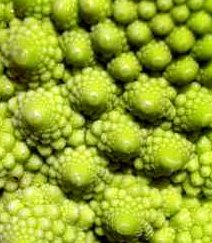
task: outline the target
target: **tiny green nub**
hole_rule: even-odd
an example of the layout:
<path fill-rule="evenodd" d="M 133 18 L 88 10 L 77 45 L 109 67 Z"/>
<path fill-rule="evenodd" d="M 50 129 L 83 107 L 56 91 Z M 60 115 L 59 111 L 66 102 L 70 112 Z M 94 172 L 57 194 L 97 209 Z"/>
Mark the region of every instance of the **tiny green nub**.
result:
<path fill-rule="evenodd" d="M 47 129 L 54 114 L 52 113 L 51 104 L 50 104 L 48 99 L 44 97 L 36 97 L 35 99 L 31 99 L 25 100 L 25 101 L 21 108 L 20 113 L 22 114 L 23 118 L 28 125 L 29 126 L 33 129 Z"/>
<path fill-rule="evenodd" d="M 53 1 L 52 12 L 52 17 L 55 22 L 56 26 L 58 26 L 60 29 L 65 30 L 70 29 L 77 26 L 78 24 L 79 19 L 78 12 L 78 0 L 71 0 L 73 1 L 65 0 L 55 0 Z"/>
<path fill-rule="evenodd" d="M 175 52 L 180 53 L 185 53 L 187 52 L 194 46 L 195 42 L 195 38 L 193 34 L 189 29 L 184 26 L 180 26 L 182 27 L 177 27 L 171 32 L 167 38 L 167 43 L 170 48 Z M 180 40 L 182 41 L 179 41 Z"/>
<path fill-rule="evenodd" d="M 171 11 L 171 15 L 175 23 L 176 22 L 178 24 L 184 23 L 189 17 L 190 13 L 189 9 L 188 9 L 187 5 L 183 4 L 184 5 L 175 6 Z"/>
<path fill-rule="evenodd" d="M 113 16 L 116 22 L 117 22 L 124 25 L 128 24 L 135 20 L 137 17 L 137 8 L 136 4 L 132 1 L 128 0 L 115 0 L 113 4 Z"/>
<path fill-rule="evenodd" d="M 16 66 L 19 68 L 24 69 L 32 69 L 36 68 L 36 67 L 40 61 L 40 54 L 39 46 L 34 45 L 34 43 L 32 43 L 29 41 L 24 41 L 23 39 L 21 40 L 16 42 L 16 45 L 10 50 L 10 54 L 11 62 Z"/>
<path fill-rule="evenodd" d="M 211 59 L 212 57 L 212 35 L 210 34 L 205 34 L 201 39 L 197 40 L 193 47 L 192 52 L 193 57 L 199 61 L 207 61 Z"/>
<path fill-rule="evenodd" d="M 140 3 L 138 5 L 138 15 L 141 19 L 148 20 L 152 18 L 152 17 L 156 15 L 157 9 L 155 3 L 150 1 L 147 1 L 143 0 L 145 1 L 140 1 Z"/>
<path fill-rule="evenodd" d="M 150 22 L 150 27 L 153 33 L 158 36 L 165 36 L 169 34 L 174 27 L 174 24 L 170 15 L 171 14 L 165 13 L 160 13 L 153 17 Z"/>
<path fill-rule="evenodd" d="M 208 12 L 211 13 L 212 13 L 212 0 L 205 0 L 203 4 L 203 9 Z"/>
<path fill-rule="evenodd" d="M 128 41 L 131 45 L 139 47 L 150 42 L 153 36 L 151 31 L 147 23 L 146 23 L 142 21 L 137 21 L 139 20 L 135 21 L 129 25 L 128 25 L 126 30 L 126 34 Z"/>
<path fill-rule="evenodd" d="M 64 32 L 61 38 L 61 46 L 63 50 L 67 63 L 70 64 L 75 67 L 85 67 L 91 65 L 94 61 L 94 54 L 92 49 L 91 42 L 89 34 L 85 31 L 80 29 L 76 30 L 73 30 L 69 32 Z"/>
<path fill-rule="evenodd" d="M 91 24 L 95 24 L 99 22 L 104 21 L 108 16 L 109 18 L 112 12 L 112 5 L 111 0 L 79 0 L 79 8 L 80 14 L 82 18 L 86 23 Z"/>
<path fill-rule="evenodd" d="M 157 0 L 156 3 L 158 10 L 162 12 L 166 12 L 170 10 L 173 6 L 173 0 Z"/>
<path fill-rule="evenodd" d="M 196 11 L 202 9 L 203 5 L 203 4 L 205 0 L 188 0 L 187 5 L 192 11 Z"/>
<path fill-rule="evenodd" d="M 212 27 L 212 19 L 209 13 L 208 13 L 204 11 L 199 11 L 190 15 L 190 16 L 187 22 L 187 25 L 195 34 L 200 35 L 204 35 L 210 32 Z"/>
<path fill-rule="evenodd" d="M 112 226 L 112 230 L 123 236 L 132 236 L 137 234 L 141 229 L 140 222 L 139 223 L 140 219 L 136 216 L 138 215 L 134 215 L 134 218 L 131 212 L 128 212 L 122 211 L 118 213 L 114 216 L 113 221 L 112 223 L 111 221 Z"/>
<path fill-rule="evenodd" d="M 127 53 L 123 53 L 119 56 L 113 59 L 112 60 L 108 65 L 108 70 L 111 75 L 116 79 L 123 82 L 130 82 L 138 78 L 139 74 L 142 69 L 142 68 L 136 56 L 131 52 Z"/>
<path fill-rule="evenodd" d="M 189 56 L 185 56 L 173 62 L 169 65 L 165 71 L 164 76 L 168 81 L 177 85 L 185 85 L 191 82 L 197 78 L 198 73 L 199 69 L 199 65 L 198 64 L 193 58 Z"/>
<path fill-rule="evenodd" d="M 139 61 L 147 68 L 154 71 L 160 71 L 164 69 L 170 63 L 172 59 L 172 56 L 170 51 L 167 45 L 162 41 L 151 41 L 151 42 L 145 45 L 139 50 L 138 55 Z"/>
<path fill-rule="evenodd" d="M 197 81 L 201 83 L 207 87 L 211 88 L 212 86 L 212 63 L 210 60 L 210 62 L 203 66 L 201 68 L 198 75 L 197 80 Z"/>
<path fill-rule="evenodd" d="M 111 20 L 107 20 L 105 21 L 100 23 L 95 26 L 93 26 L 91 36 L 94 50 L 98 53 L 102 54 L 103 56 L 110 57 L 114 55 L 116 55 L 126 50 L 127 50 L 127 46 L 125 34 L 122 29 L 121 29 L 115 24 Z"/>
<path fill-rule="evenodd" d="M 184 130 L 192 131 L 198 130 L 202 128 L 206 128 L 211 126 L 212 118 L 212 108 L 210 104 L 212 97 L 211 93 L 207 88 L 203 87 L 198 83 L 191 83 L 182 93 L 178 95 L 175 101 L 176 112 L 176 116 L 174 120 L 175 125 L 180 128 Z"/>

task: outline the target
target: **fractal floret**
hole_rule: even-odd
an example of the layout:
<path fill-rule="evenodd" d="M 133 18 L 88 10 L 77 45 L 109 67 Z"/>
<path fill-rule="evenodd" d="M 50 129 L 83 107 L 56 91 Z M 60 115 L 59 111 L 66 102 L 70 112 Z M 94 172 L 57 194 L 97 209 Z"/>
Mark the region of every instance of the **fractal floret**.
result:
<path fill-rule="evenodd" d="M 19 190 L 14 193 L 4 193 L 1 199 L 0 214 L 1 212 L 0 223 L 1 224 L 0 231 L 2 242 L 11 242 L 16 243 L 25 242 L 40 243 L 55 242 L 73 243 L 84 242 L 97 243 L 98 241 L 89 229 L 92 225 L 94 218 L 94 214 L 87 204 L 81 203 L 75 203 L 74 201 L 66 199 L 58 187 L 46 184 L 38 187 L 34 186 L 29 187 L 23 190 Z"/>
<path fill-rule="evenodd" d="M 212 0 L 0 0 L 0 243 L 7 243 L 212 243 L 212 237 Z"/>
<path fill-rule="evenodd" d="M 148 174 L 156 177 L 163 176 L 168 176 L 178 170 L 185 167 L 187 163 L 192 157 L 194 151 L 194 147 L 190 141 L 189 141 L 182 135 L 169 130 L 164 130 L 160 128 L 152 129 L 152 131 L 144 132 L 143 141 L 140 152 L 140 158 L 135 159 L 135 168 L 144 170 Z"/>
<path fill-rule="evenodd" d="M 100 150 L 104 152 L 110 157 L 114 159 L 127 160 L 137 155 L 138 155 L 139 150 L 141 142 L 140 130 L 139 126 L 133 119 L 130 115 L 126 113 L 121 110 L 117 109 L 109 112 L 102 115 L 99 120 L 94 121 L 91 125 L 86 135 L 86 140 L 87 144 L 97 146 Z"/>
<path fill-rule="evenodd" d="M 173 103 L 176 96 L 176 92 L 174 88 L 170 86 L 168 82 L 163 78 L 150 78 L 146 75 L 143 74 L 139 76 L 137 81 L 130 83 L 125 86 L 125 90 L 123 94 L 123 99 L 126 106 L 129 111 L 136 116 L 143 120 L 147 120 L 151 121 L 152 120 L 164 118 L 171 119 L 175 116 L 175 109 Z"/>
<path fill-rule="evenodd" d="M 98 154 L 96 148 L 80 146 L 75 149 L 70 148 L 66 148 L 61 152 L 47 159 L 48 169 L 44 168 L 42 169 L 45 174 L 47 169 L 47 176 L 49 176 L 52 183 L 56 183 L 66 192 L 72 193 L 76 197 L 78 193 L 82 198 L 82 191 L 85 199 L 91 197 L 95 189 L 100 183 L 104 183 L 104 180 L 109 180 L 110 176 L 106 169 L 107 163 L 108 163 L 106 159 Z"/>
<path fill-rule="evenodd" d="M 68 81 L 66 86 L 68 91 L 67 94 L 72 105 L 78 110 L 85 114 L 85 115 L 95 117 L 108 110 L 110 110 L 116 106 L 118 102 L 118 94 L 120 93 L 119 89 L 115 84 L 114 80 L 112 78 L 107 72 L 100 68 L 90 68 L 92 67 L 83 69 L 81 72 L 78 72 L 72 77 Z"/>
<path fill-rule="evenodd" d="M 59 46 L 59 42 L 56 34 L 52 25 L 49 21 L 41 21 L 31 18 L 27 18 L 22 21 L 16 19 L 10 23 L 10 27 L 6 31 L 4 40 L 2 40 L 0 49 L 3 57 L 3 61 L 5 65 L 8 69 L 8 74 L 13 80 L 24 83 L 31 87 L 35 87 L 39 85 L 44 83 L 49 85 L 50 81 L 55 81 L 61 79 L 63 76 L 64 67 L 62 63 L 62 52 Z"/>
<path fill-rule="evenodd" d="M 84 137 L 83 124 L 84 126 L 84 118 L 79 114 L 73 111 L 68 104 L 67 99 L 62 96 L 59 87 L 55 87 L 50 90 L 46 90 L 41 88 L 35 91 L 22 92 L 9 101 L 9 108 L 12 114 L 13 125 L 17 128 L 16 132 L 19 137 L 33 147 L 37 147 L 41 154 L 46 155 L 50 154 L 52 149 L 61 150 L 68 144 L 77 145 L 83 143 Z"/>
<path fill-rule="evenodd" d="M 177 128 L 185 130 L 188 131 L 197 130 L 203 128 L 211 127 L 212 121 L 212 108 L 211 104 L 212 100 L 212 95 L 211 90 L 207 89 L 206 87 L 202 86 L 198 83 L 192 83 L 183 89 L 177 96 L 175 100 L 176 114 L 173 121 Z"/>

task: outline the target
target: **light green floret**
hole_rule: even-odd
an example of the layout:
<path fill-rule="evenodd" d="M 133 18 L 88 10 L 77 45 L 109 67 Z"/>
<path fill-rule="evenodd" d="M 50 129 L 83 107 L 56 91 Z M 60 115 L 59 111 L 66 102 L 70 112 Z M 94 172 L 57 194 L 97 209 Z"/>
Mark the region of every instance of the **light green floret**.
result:
<path fill-rule="evenodd" d="M 171 49 L 173 52 L 182 53 L 188 52 L 194 45 L 195 43 L 195 38 L 193 34 L 188 28 L 184 26 L 179 26 L 181 27 L 176 27 L 169 35 L 166 40 L 168 45 Z"/>
<path fill-rule="evenodd" d="M 208 12 L 211 13 L 212 13 L 212 0 L 205 0 L 203 4 L 203 9 Z"/>
<path fill-rule="evenodd" d="M 137 58 L 132 51 L 127 53 L 123 53 L 119 56 L 113 59 L 112 60 L 109 64 L 108 62 L 108 71 L 114 79 L 116 79 L 123 82 L 130 82 L 138 78 L 139 74 L 142 69 L 142 68 Z"/>
<path fill-rule="evenodd" d="M 174 24 L 171 17 L 169 13 L 160 13 L 153 17 L 150 22 L 150 27 L 153 33 L 158 36 L 165 36 L 169 34 L 174 27 Z"/>
<path fill-rule="evenodd" d="M 58 187 L 57 187 L 46 184 L 39 187 L 37 186 L 32 186 L 23 190 L 19 190 L 12 194 L 8 193 L 4 193 L 1 199 L 0 214 L 1 212 L 0 222 L 1 226 L 0 231 L 2 242 L 15 243 L 27 242 L 28 243 L 77 243 L 82 242 L 97 243 L 98 241 L 89 229 L 92 225 L 94 220 L 94 214 L 90 207 L 82 203 L 76 203 L 73 201 L 66 199 Z"/>
<path fill-rule="evenodd" d="M 212 57 L 212 36 L 211 34 L 207 34 L 200 39 L 196 41 L 195 45 L 193 46 L 192 53 L 193 57 L 197 59 L 199 61 L 207 61 L 211 59 Z"/>
<path fill-rule="evenodd" d="M 211 130 L 210 130 L 200 136 L 196 143 L 196 156 L 190 160 L 186 167 L 171 178 L 173 182 L 177 185 L 182 187 L 182 188 L 188 196 L 196 197 L 199 196 L 203 196 L 207 198 L 212 198 L 212 134 Z"/>
<path fill-rule="evenodd" d="M 161 191 L 155 188 L 151 188 L 145 178 L 124 174 L 120 175 L 116 174 L 110 184 L 105 186 L 100 196 L 95 200 L 90 203 L 97 216 L 96 222 L 97 226 L 96 230 L 99 235 L 104 234 L 110 242 L 140 242 L 139 238 L 147 242 L 151 239 L 155 231 L 166 225 L 166 217 L 178 212 L 182 203 L 181 195 L 173 188 L 166 188 L 161 190 Z"/>
<path fill-rule="evenodd" d="M 163 118 L 172 119 L 175 114 L 175 111 L 172 103 L 176 96 L 176 92 L 174 88 L 171 87 L 167 81 L 163 78 L 149 78 L 145 75 L 141 75 L 139 79 L 132 83 L 126 84 L 125 91 L 123 95 L 123 99 L 126 106 L 128 110 L 141 119 L 152 120 L 157 120 Z"/>
<path fill-rule="evenodd" d="M 14 12 L 13 5 L 11 1 L 1 1 L 0 4 L 0 27 L 3 28 L 1 27 L 6 27 L 9 22 L 14 18 Z"/>
<path fill-rule="evenodd" d="M 119 90 L 111 77 L 107 72 L 102 69 L 98 68 L 85 68 L 80 72 L 76 73 L 67 83 L 68 94 L 70 101 L 76 108 L 78 110 L 82 112 L 86 115 L 90 116 L 94 118 L 104 112 L 113 108 L 117 104 L 118 100 L 117 95 L 119 94 Z"/>
<path fill-rule="evenodd" d="M 189 18 L 187 22 L 187 25 L 195 34 L 200 35 L 204 35 L 211 31 L 212 25 L 212 19 L 209 13 L 208 13 L 204 11 L 197 11 L 199 12 L 192 13 Z"/>
<path fill-rule="evenodd" d="M 51 0 L 53 1 L 52 12 L 52 18 L 54 21 L 56 26 L 61 29 L 63 30 L 67 30 L 77 26 L 79 21 L 79 11 L 78 0 Z"/>
<path fill-rule="evenodd" d="M 113 159 L 122 162 L 128 161 L 129 159 L 138 155 L 139 150 L 141 142 L 140 130 L 139 126 L 133 119 L 130 115 L 124 112 L 116 110 L 103 114 L 100 119 L 91 124 L 86 136 L 86 140 L 88 145 L 93 145 L 97 146 L 99 150 L 103 152 Z"/>
<path fill-rule="evenodd" d="M 92 31 L 91 35 L 92 39 L 93 47 L 96 53 L 99 54 L 105 58 L 110 58 L 113 56 L 121 53 L 128 50 L 127 40 L 126 39 L 125 32 L 120 28 L 113 22 L 108 19 L 103 22 L 100 23 L 95 26 L 92 27 Z"/>
<path fill-rule="evenodd" d="M 29 149 L 25 143 L 18 140 L 15 135 L 15 131 L 12 125 L 12 121 L 1 113 L 0 118 L 0 173 L 0 189 L 4 188 L 7 191 L 12 191 L 16 190 L 19 185 L 19 180 L 22 176 L 24 172 L 24 164 L 28 162 L 30 159 L 31 154 Z"/>
<path fill-rule="evenodd" d="M 202 128 L 211 127 L 212 121 L 212 108 L 211 104 L 212 100 L 212 95 L 211 91 L 197 83 L 193 83 L 189 85 L 180 93 L 179 93 L 175 100 L 176 116 L 174 119 L 174 124 L 180 129 L 182 129 L 187 131 L 194 130 L 192 131 L 198 130 Z"/>
<path fill-rule="evenodd" d="M 137 17 L 137 4 L 130 0 L 115 0 L 113 4 L 113 16 L 116 22 L 120 23 L 121 24 L 128 24 L 135 20 Z"/>
<path fill-rule="evenodd" d="M 143 46 L 137 53 L 139 61 L 147 68 L 154 71 L 158 71 L 162 70 L 171 62 L 172 58 L 172 57 L 171 53 L 167 45 L 162 41 L 156 41 L 154 40 L 149 43 Z"/>
<path fill-rule="evenodd" d="M 209 61 L 206 65 L 202 66 L 199 72 L 197 79 L 197 81 L 201 83 L 205 86 L 211 88 L 212 86 L 212 61 Z"/>
<path fill-rule="evenodd" d="M 189 83 L 195 80 L 197 77 L 199 69 L 199 66 L 197 62 L 190 56 L 184 56 L 186 57 L 182 57 L 171 63 L 167 68 L 164 74 L 164 76 L 168 81 L 177 85 L 184 85 Z"/>
<path fill-rule="evenodd" d="M 141 19 L 148 20 L 152 18 L 152 17 L 156 15 L 157 9 L 155 3 L 151 1 L 149 1 L 143 0 L 145 1 L 140 1 L 140 3 L 138 5 L 138 15 Z"/>
<path fill-rule="evenodd" d="M 147 23 L 146 23 L 142 21 L 137 20 L 127 26 L 126 33 L 127 38 L 129 43 L 134 46 L 138 46 L 139 47 L 150 42 L 153 36 L 151 31 Z"/>
<path fill-rule="evenodd" d="M 80 146 L 75 149 L 66 148 L 61 152 L 55 155 L 48 158 L 47 163 L 49 167 L 48 171 L 48 175 L 53 183 L 57 183 L 63 191 L 68 192 L 85 199 L 92 197 L 95 187 L 100 185 L 102 179 L 103 180 L 107 177 L 106 168 L 107 162 L 105 158 L 98 155 L 96 148 L 89 148 L 84 146 Z"/>
<path fill-rule="evenodd" d="M 41 154 L 46 155 L 50 154 L 52 148 L 58 150 L 63 149 L 66 144 L 77 145 L 83 143 L 83 132 L 82 127 L 84 124 L 84 120 L 81 115 L 72 111 L 66 99 L 61 96 L 59 87 L 55 87 L 47 91 L 41 88 L 34 91 L 31 90 L 25 93 L 21 93 L 9 101 L 9 108 L 13 116 L 13 123 L 16 128 L 17 135 L 26 141 L 29 145 L 37 148 Z"/>
<path fill-rule="evenodd" d="M 89 33 L 82 29 L 76 29 L 78 30 L 73 30 L 68 32 L 64 32 L 61 37 L 60 42 L 61 47 L 67 63 L 70 64 L 75 67 L 85 67 L 90 65 L 94 63 L 94 55 L 90 38 Z"/>
<path fill-rule="evenodd" d="M 192 11 L 196 11 L 202 9 L 203 5 L 203 4 L 205 0 L 189 0 L 187 1 L 187 5 Z"/>
<path fill-rule="evenodd" d="M 185 167 L 186 163 L 188 162 L 191 157 L 192 153 L 194 149 L 193 146 L 183 135 L 169 131 L 162 130 L 161 128 L 156 128 L 151 131 L 146 138 L 143 143 L 140 150 L 140 158 L 135 160 L 135 168 L 142 169 L 149 175 L 154 177 L 165 176 L 169 176 L 173 173 Z"/>
<path fill-rule="evenodd" d="M 15 87 L 13 82 L 6 77 L 8 76 L 3 75 L 1 76 L 0 77 L 0 100 L 3 101 L 7 100 L 14 95 L 15 91 Z"/>
<path fill-rule="evenodd" d="M 79 0 L 79 8 L 81 16 L 81 17 L 86 23 L 91 24 L 96 24 L 96 23 L 104 21 L 107 18 L 111 16 L 112 12 L 112 4 L 111 0 Z"/>
<path fill-rule="evenodd" d="M 194 201 L 195 199 L 185 199 L 182 201 L 188 201 L 187 205 L 183 205 L 180 211 L 172 217 L 166 226 L 162 228 L 155 232 L 155 233 L 149 243 L 159 243 L 163 242 L 170 243 L 200 243 L 198 242 L 204 243 L 208 243 L 212 241 L 211 230 L 211 219 L 212 219 L 211 215 L 212 211 L 211 202 L 203 201 L 198 201 L 192 204 L 192 200 Z"/>
<path fill-rule="evenodd" d="M 44 17 L 48 16 L 51 14 L 52 6 L 52 2 L 53 4 L 54 0 L 32 0 L 34 1 L 28 0 L 12 0 L 13 4 L 14 4 L 15 14 L 19 17 L 21 18 L 26 17 L 35 17 L 40 19 Z"/>
<path fill-rule="evenodd" d="M 188 5 L 183 4 L 182 5 L 176 6 L 171 10 L 171 15 L 174 21 L 175 22 L 181 24 L 179 23 L 184 23 L 188 18 L 190 14 L 190 12 L 187 6 Z"/>
<path fill-rule="evenodd" d="M 53 80 L 58 80 L 63 77 L 64 67 L 62 63 L 62 52 L 59 46 L 58 39 L 56 34 L 51 23 L 47 20 L 40 21 L 32 18 L 27 18 L 22 21 L 15 19 L 11 24 L 10 28 L 7 29 L 7 37 L 1 46 L 1 52 L 3 56 L 4 65 L 8 68 L 8 75 L 13 79 L 27 84 L 32 88 L 36 87 L 41 84 L 45 84 L 50 85 Z"/>
<path fill-rule="evenodd" d="M 173 6 L 173 0 L 156 0 L 156 5 L 159 11 L 164 12 L 170 11 L 170 10 Z"/>

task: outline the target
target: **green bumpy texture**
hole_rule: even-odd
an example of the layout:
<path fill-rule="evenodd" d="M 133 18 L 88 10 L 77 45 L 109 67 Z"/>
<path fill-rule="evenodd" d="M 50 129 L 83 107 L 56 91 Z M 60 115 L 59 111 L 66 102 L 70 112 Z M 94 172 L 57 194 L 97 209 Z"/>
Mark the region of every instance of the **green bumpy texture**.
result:
<path fill-rule="evenodd" d="M 83 20 L 88 24 L 96 24 L 96 23 L 104 21 L 106 18 L 111 16 L 112 12 L 112 4 L 111 0 L 79 0 L 79 8 L 80 14 Z"/>
<path fill-rule="evenodd" d="M 212 36 L 211 34 L 207 34 L 202 37 L 203 38 L 198 39 L 193 47 L 192 51 L 192 55 L 196 60 L 201 61 L 207 61 L 211 60 L 212 56 Z"/>
<path fill-rule="evenodd" d="M 169 217 L 179 211 L 182 199 L 180 194 L 172 187 L 159 190 L 148 185 L 146 178 L 138 177 L 126 174 L 116 174 L 111 182 L 103 188 L 102 192 L 100 192 L 96 199 L 91 202 L 91 206 L 97 216 L 96 222 L 97 226 L 96 230 L 99 235 L 103 234 L 107 236 L 111 242 L 141 242 L 137 239 L 150 240 L 154 234 L 154 231 L 166 225 L 166 217 Z"/>
<path fill-rule="evenodd" d="M 143 134 L 145 135 L 143 141 L 140 151 L 140 158 L 135 160 L 135 168 L 142 169 L 149 175 L 154 177 L 165 176 L 169 176 L 173 173 L 185 167 L 187 162 L 189 161 L 194 151 L 194 147 L 183 135 L 176 133 L 171 130 L 166 131 L 160 128 L 156 128 Z"/>
<path fill-rule="evenodd" d="M 93 118 L 108 110 L 110 110 L 115 106 L 118 101 L 117 96 L 119 94 L 119 90 L 111 77 L 107 72 L 100 68 L 94 67 L 96 68 L 89 68 L 91 67 L 83 69 L 81 72 L 76 73 L 67 83 L 68 96 L 72 105 L 78 110 L 84 113 L 84 114 Z"/>
<path fill-rule="evenodd" d="M 165 13 L 161 13 L 159 14 L 158 14 L 151 19 L 150 24 L 149 24 L 151 29 L 153 33 L 157 36 L 163 37 L 167 35 L 171 32 L 174 27 L 174 24 L 172 19 L 170 15 L 171 14 Z"/>
<path fill-rule="evenodd" d="M 165 71 L 164 76 L 168 81 L 174 84 L 181 86 L 181 85 L 185 85 L 195 80 L 196 80 L 199 70 L 199 64 L 190 56 L 188 55 L 177 59 L 168 66 Z"/>
<path fill-rule="evenodd" d="M 189 18 L 190 12 L 186 4 L 184 4 L 177 6 L 173 7 L 173 9 L 171 11 L 171 15 L 175 23 L 179 24 L 184 23 L 185 23 L 188 18 Z"/>
<path fill-rule="evenodd" d="M 138 155 L 139 150 L 141 142 L 139 125 L 136 123 L 130 115 L 122 111 L 117 109 L 107 113 L 105 113 L 101 116 L 99 120 L 95 121 L 90 127 L 87 132 L 86 141 L 88 145 L 96 145 L 100 151 L 102 151 L 110 157 L 115 160 L 119 159 L 120 162 L 124 162 L 137 155 Z"/>
<path fill-rule="evenodd" d="M 109 63 L 108 64 L 107 69 L 108 67 L 108 72 L 116 79 L 120 81 L 125 83 L 130 82 L 138 78 L 139 74 L 142 69 L 142 67 L 139 62 L 137 58 L 133 53 L 134 52 L 126 52 L 128 53 L 123 53 L 115 58 Z"/>
<path fill-rule="evenodd" d="M 192 13 L 189 18 L 187 22 L 187 25 L 195 34 L 200 35 L 204 35 L 211 31 L 212 21 L 211 15 L 208 13 L 204 11 L 198 11 L 193 13 Z"/>
<path fill-rule="evenodd" d="M 183 170 L 177 173 L 172 177 L 172 181 L 181 187 L 185 192 L 189 196 L 195 197 L 199 196 L 203 196 L 211 199 L 212 195 L 212 164 L 211 160 L 212 156 L 212 134 L 210 129 L 205 134 L 201 136 L 196 143 L 196 154 L 188 163 Z"/>
<path fill-rule="evenodd" d="M 91 198 L 96 186 L 98 186 L 105 180 L 110 177 L 106 171 L 107 160 L 99 155 L 95 147 L 94 148 L 90 148 L 83 145 L 78 147 L 74 149 L 66 147 L 63 151 L 55 155 L 48 158 L 47 161 L 48 166 L 49 166 L 47 175 L 49 176 L 52 183 L 57 183 L 64 192 L 73 194 L 75 197 L 78 196 L 85 199 Z M 45 173 L 46 168 L 43 168 Z"/>
<path fill-rule="evenodd" d="M 51 0 L 53 1 L 52 12 L 52 19 L 54 20 L 55 24 L 59 29 L 64 30 L 68 30 L 70 29 L 78 26 L 79 18 L 79 7 L 78 0 Z"/>
<path fill-rule="evenodd" d="M 166 68 L 167 65 L 171 62 L 172 58 L 171 52 L 170 51 L 167 45 L 166 45 L 164 41 L 158 41 L 154 40 L 150 42 L 142 47 L 141 48 L 137 53 L 139 61 L 147 68 L 154 71 L 160 71 Z"/>
<path fill-rule="evenodd" d="M 204 65 L 202 65 L 200 70 L 199 71 L 197 79 L 198 83 L 199 82 L 205 86 L 209 88 L 211 88 L 212 86 L 212 61 L 210 61 Z"/>
<path fill-rule="evenodd" d="M 14 12 L 13 5 L 11 1 L 1 1 L 0 4 L 0 26 L 1 28 L 5 28 L 10 21 L 14 18 Z"/>
<path fill-rule="evenodd" d="M 66 60 L 66 62 L 74 67 L 85 67 L 94 64 L 94 55 L 93 51 L 89 34 L 85 30 L 81 29 L 76 29 L 78 30 L 67 31 L 62 34 L 60 41 L 60 45 L 63 51 L 64 56 Z"/>
<path fill-rule="evenodd" d="M 178 94 L 175 101 L 176 115 L 173 121 L 177 128 L 181 130 L 189 131 L 196 130 L 203 128 L 211 127 L 212 121 L 212 109 L 211 105 L 212 99 L 212 94 L 210 90 L 205 87 L 202 86 L 198 83 L 193 82 L 189 85 L 182 90 L 182 92 Z"/>
<path fill-rule="evenodd" d="M 167 44 L 173 52 L 175 52 L 181 54 L 188 52 L 196 43 L 195 42 L 195 38 L 193 32 L 188 29 L 187 27 L 183 26 L 178 26 L 180 27 L 175 27 L 171 33 L 168 36 L 166 40 Z"/>
<path fill-rule="evenodd" d="M 82 128 L 84 125 L 84 118 L 79 114 L 71 110 L 69 105 L 67 99 L 62 96 L 59 87 L 55 87 L 47 91 L 47 90 L 41 88 L 34 91 L 30 90 L 30 91 L 21 93 L 17 96 L 11 99 L 9 103 L 9 108 L 12 114 L 13 119 L 13 123 L 16 128 L 17 135 L 27 142 L 29 145 L 37 148 L 41 154 L 43 153 L 47 155 L 54 149 L 59 150 L 64 148 L 66 144 L 78 145 L 84 142 L 84 133 Z"/>
<path fill-rule="evenodd" d="M 115 0 L 113 4 L 113 16 L 116 22 L 123 25 L 128 24 L 135 20 L 137 17 L 137 4 L 130 0 Z"/>
<path fill-rule="evenodd" d="M 15 86 L 13 82 L 9 79 L 8 79 L 6 75 L 1 75 L 0 78 L 0 100 L 2 101 L 6 101 L 10 98 L 15 94 Z"/>
<path fill-rule="evenodd" d="M 145 44 L 146 44 L 152 40 L 153 36 L 151 30 L 146 22 L 140 21 L 141 20 L 137 20 L 127 26 L 126 33 L 126 34 L 128 41 L 132 46 L 139 47 Z"/>
<path fill-rule="evenodd" d="M 212 207 L 211 202 L 204 201 L 200 203 L 198 200 L 189 198 L 183 200 L 182 207 L 170 220 L 167 225 L 161 228 L 157 231 L 155 233 L 149 242 L 154 243 L 166 242 L 169 243 L 179 243 L 177 242 L 188 243 L 199 242 L 208 243 L 212 241 L 211 232 L 211 219 Z"/>
<path fill-rule="evenodd" d="M 35 17 L 39 19 L 43 19 L 42 18 L 50 15 L 52 10 L 52 4 L 54 0 L 32 0 L 34 1 L 28 0 L 13 0 L 13 1 L 15 12 L 16 15 L 21 18 L 26 17 Z"/>
<path fill-rule="evenodd" d="M 156 4 L 151 1 L 145 0 L 144 1 L 140 1 L 140 3 L 138 5 L 138 15 L 141 19 L 148 20 L 152 18 L 154 16 L 155 16 L 157 11 Z"/>
<path fill-rule="evenodd" d="M 176 96 L 176 92 L 174 88 L 170 86 L 168 82 L 163 78 L 150 78 L 144 74 L 139 77 L 137 81 L 130 83 L 125 86 L 125 91 L 123 94 L 123 99 L 124 103 L 128 110 L 141 119 L 152 121 L 157 120 L 163 118 L 172 119 L 175 114 L 175 110 L 173 104 L 172 104 Z"/>
<path fill-rule="evenodd" d="M 108 59 L 123 52 L 128 50 L 127 39 L 126 40 L 125 32 L 120 28 L 113 22 L 112 21 L 108 19 L 92 27 L 92 31 L 91 35 L 94 51 L 98 54 L 104 59 Z"/>
<path fill-rule="evenodd" d="M 81 203 L 76 203 L 73 201 L 66 199 L 58 187 L 46 184 L 39 186 L 32 186 L 23 190 L 19 190 L 12 194 L 10 193 L 4 193 L 1 199 L 0 214 L 1 212 L 0 222 L 1 226 L 0 228 L 1 238 L 2 242 L 15 243 L 25 242 L 30 243 L 77 243 L 82 242 L 97 243 L 98 241 L 89 229 L 92 226 L 94 218 L 94 214 L 88 205 Z"/>
<path fill-rule="evenodd" d="M 62 63 L 62 52 L 59 46 L 57 36 L 54 30 L 52 24 L 48 20 L 44 21 L 40 21 L 33 18 L 27 18 L 22 21 L 16 19 L 12 21 L 10 27 L 6 31 L 6 37 L 1 46 L 1 52 L 3 59 L 4 64 L 8 69 L 8 76 L 12 79 L 21 83 L 26 83 L 30 88 L 34 88 L 42 84 L 51 85 L 53 81 L 59 80 L 63 77 L 64 67 Z"/>

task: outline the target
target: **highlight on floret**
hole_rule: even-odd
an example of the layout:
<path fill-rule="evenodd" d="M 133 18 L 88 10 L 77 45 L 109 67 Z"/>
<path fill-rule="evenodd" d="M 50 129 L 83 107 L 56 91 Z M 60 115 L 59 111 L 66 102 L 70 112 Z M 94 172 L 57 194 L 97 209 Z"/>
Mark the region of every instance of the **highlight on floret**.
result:
<path fill-rule="evenodd" d="M 212 86 L 212 0 L 0 0 L 0 243 L 212 243 Z"/>

